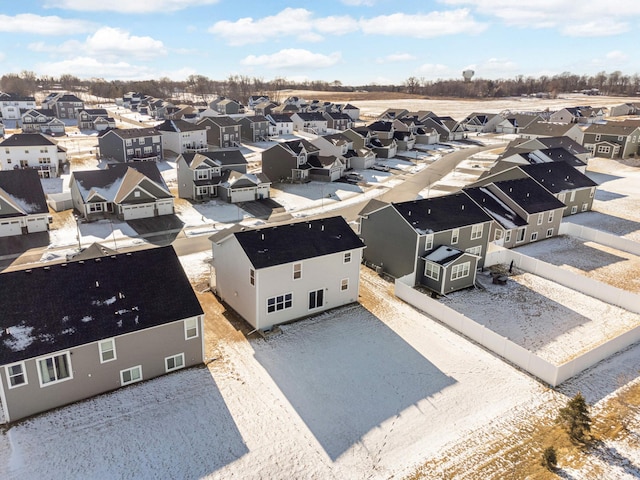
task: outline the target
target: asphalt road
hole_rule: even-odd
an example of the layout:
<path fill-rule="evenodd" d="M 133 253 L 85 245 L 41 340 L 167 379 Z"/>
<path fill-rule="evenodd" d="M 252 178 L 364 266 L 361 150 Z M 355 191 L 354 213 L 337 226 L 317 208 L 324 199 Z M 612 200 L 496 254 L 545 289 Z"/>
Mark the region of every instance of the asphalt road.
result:
<path fill-rule="evenodd" d="M 493 144 L 495 145 L 473 147 L 460 150 L 446 154 L 420 171 L 414 174 L 402 173 L 398 175 L 403 178 L 403 182 L 393 187 L 376 199 L 387 202 L 398 202 L 414 200 L 420 191 L 436 183 L 454 169 L 457 165 L 470 156 L 481 151 L 499 148 L 505 144 Z M 212 247 L 207 235 L 188 236 L 182 231 L 179 235 L 171 234 L 159 234 L 153 237 L 147 238 L 145 243 L 117 249 L 123 252 L 172 244 L 179 256 L 187 255 L 204 251 Z M 7 258 L 0 260 L 0 269 L 10 270 L 19 268 L 24 264 L 38 262 L 47 248 L 43 247 L 31 248 L 17 258 Z M 348 204 L 341 208 L 330 210 L 324 213 L 314 215 L 313 218 L 320 218 L 341 215 L 349 222 L 357 220 L 358 214 L 369 200 L 364 198 L 361 202 Z M 275 225 L 291 222 L 291 215 L 286 214 L 274 215 L 266 223 Z"/>

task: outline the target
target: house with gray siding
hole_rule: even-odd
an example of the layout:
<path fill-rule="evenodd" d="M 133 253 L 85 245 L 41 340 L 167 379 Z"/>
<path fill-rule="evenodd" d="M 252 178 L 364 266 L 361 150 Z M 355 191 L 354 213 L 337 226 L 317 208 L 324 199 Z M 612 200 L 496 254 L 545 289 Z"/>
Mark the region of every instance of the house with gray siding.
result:
<path fill-rule="evenodd" d="M 267 141 L 269 136 L 270 121 L 265 116 L 261 115 L 254 115 L 240 118 L 238 122 L 241 126 L 241 134 L 243 139 L 249 142 Z"/>
<path fill-rule="evenodd" d="M 232 118 L 228 116 L 218 116 L 214 117 L 205 117 L 196 123 L 200 126 L 206 129 L 207 144 L 213 148 L 220 148 L 239 147 L 241 143 L 241 125 Z"/>
<path fill-rule="evenodd" d="M 157 161 L 163 159 L 163 151 L 161 134 L 156 128 L 133 128 L 129 129 L 116 129 L 108 130 L 98 136 L 98 141 L 99 155 L 102 159 L 120 162 L 149 161 Z"/>
<path fill-rule="evenodd" d="M 389 275 L 410 285 L 423 285 L 439 293 L 447 293 L 456 289 L 465 288 L 474 284 L 476 269 L 483 266 L 488 244 L 492 218 L 467 195 L 460 193 L 406 202 L 389 204 L 375 200 L 370 201 L 360 213 L 360 235 L 367 247 L 364 254 L 366 263 L 376 266 Z M 456 249 L 468 255 L 453 253 Z M 444 246 L 444 250 L 435 251 Z M 447 251 L 447 246 L 453 250 Z"/>
<path fill-rule="evenodd" d="M 232 308 L 255 329 L 266 330 L 276 325 L 319 313 L 326 310 L 358 301 L 360 264 L 365 246 L 343 218 L 339 216 L 257 229 L 248 229 L 238 226 L 211 236 L 213 269 L 211 279 L 211 287 L 218 297 Z"/>
<path fill-rule="evenodd" d="M 10 170 L 0 170 L 0 237 L 12 236 L 45 231 L 49 230 L 50 215 L 41 181 L 37 171 L 33 169 L 14 169 Z"/>
<path fill-rule="evenodd" d="M 14 421 L 184 368 L 201 364 L 204 360 L 203 311 L 172 246 L 167 246 L 70 261 L 56 265 L 34 267 L 0 274 L 0 312 L 0 406 L 6 423 Z M 26 291 L 30 301 L 24 301 Z"/>
<path fill-rule="evenodd" d="M 78 115 L 85 107 L 83 101 L 75 95 L 65 92 L 51 92 L 42 102 L 42 108 L 51 109 L 55 112 L 57 118 L 62 119 L 76 119 Z"/>
<path fill-rule="evenodd" d="M 583 146 L 592 152 L 593 156 L 608 158 L 627 158 L 636 156 L 640 151 L 640 127 L 636 124 L 632 123 L 614 122 L 612 121 L 605 124 L 593 124 L 586 128 L 584 132 Z"/>

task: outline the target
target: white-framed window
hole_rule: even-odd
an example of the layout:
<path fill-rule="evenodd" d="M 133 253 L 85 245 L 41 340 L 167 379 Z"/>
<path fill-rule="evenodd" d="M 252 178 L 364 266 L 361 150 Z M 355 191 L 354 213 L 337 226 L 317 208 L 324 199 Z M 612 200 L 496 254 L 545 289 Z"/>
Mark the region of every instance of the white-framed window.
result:
<path fill-rule="evenodd" d="M 472 247 L 466 249 L 465 251 L 474 255 L 481 256 L 482 252 L 482 246 L 480 245 Z"/>
<path fill-rule="evenodd" d="M 132 156 L 134 154 L 134 150 L 132 149 L 127 149 L 126 152 L 127 155 Z"/>
<path fill-rule="evenodd" d="M 452 230 L 451 240 L 451 244 L 453 245 L 458 243 L 459 235 L 459 228 L 458 230 L 457 228 Z"/>
<path fill-rule="evenodd" d="M 482 237 L 483 231 L 483 224 L 472 225 L 471 237 L 469 238 L 472 240 L 477 239 Z"/>
<path fill-rule="evenodd" d="M 146 146 L 143 148 L 143 152 L 146 154 L 152 153 L 153 150 L 151 146 Z"/>
<path fill-rule="evenodd" d="M 512 231 L 511 230 L 507 230 L 505 233 L 505 242 L 510 242 L 511 240 L 511 235 Z"/>
<path fill-rule="evenodd" d="M 13 388 L 28 384 L 26 372 L 26 368 L 24 362 L 18 362 L 5 367 L 7 379 L 7 383 L 9 388 Z"/>
<path fill-rule="evenodd" d="M 537 220 L 537 224 L 540 225 L 543 223 L 544 214 L 539 212 Z"/>
<path fill-rule="evenodd" d="M 185 333 L 185 339 L 187 340 L 193 338 L 199 337 L 198 327 L 198 323 L 197 318 L 189 318 L 184 321 Z"/>
<path fill-rule="evenodd" d="M 596 133 L 595 138 L 594 140 L 596 141 L 600 141 L 601 139 L 601 134 L 597 134 Z"/>
<path fill-rule="evenodd" d="M 293 266 L 293 280 L 296 280 L 301 278 L 302 276 L 302 264 L 300 263 L 294 263 Z"/>
<path fill-rule="evenodd" d="M 430 234 L 425 236 L 425 251 L 428 251 L 432 249 L 433 247 L 434 234 Z"/>
<path fill-rule="evenodd" d="M 553 228 L 549 228 L 546 233 L 546 237 L 548 238 L 553 236 L 554 230 Z"/>
<path fill-rule="evenodd" d="M 553 211 L 549 211 L 548 216 L 548 222 L 551 223 L 553 221 L 554 217 L 554 213 Z"/>
<path fill-rule="evenodd" d="M 574 191 L 573 189 L 570 194 L 570 200 L 568 201 L 572 202 L 575 201 L 576 193 L 575 189 Z"/>
<path fill-rule="evenodd" d="M 434 280 L 439 281 L 440 267 L 438 264 L 431 262 L 427 261 L 426 263 L 425 261 L 425 273 L 424 271 L 425 276 Z"/>
<path fill-rule="evenodd" d="M 120 373 L 121 382 L 121 386 L 123 386 L 141 381 L 143 379 L 142 374 L 142 366 L 138 365 L 125 370 L 121 370 Z"/>
<path fill-rule="evenodd" d="M 352 253 L 350 252 L 345 252 L 343 258 L 343 263 L 350 263 L 352 258 Z"/>
<path fill-rule="evenodd" d="M 204 169 L 199 169 L 201 170 L 196 170 L 196 180 L 201 180 L 208 179 L 209 177 L 209 171 Z"/>
<path fill-rule="evenodd" d="M 606 145 L 599 145 L 597 149 L 597 153 L 609 154 L 611 150 L 610 146 Z"/>
<path fill-rule="evenodd" d="M 52 356 L 37 359 L 36 364 L 37 364 L 40 384 L 42 386 L 53 384 L 73 378 L 69 352 L 65 352 L 60 354 Z"/>
<path fill-rule="evenodd" d="M 113 338 L 104 340 L 98 342 L 98 345 L 100 357 L 100 363 L 104 363 L 115 360 L 117 357 L 116 355 L 115 340 Z"/>
<path fill-rule="evenodd" d="M 573 214 L 577 213 L 577 206 L 575 205 L 571 207 L 571 212 L 569 213 Z"/>
<path fill-rule="evenodd" d="M 255 286 L 255 271 L 254 269 L 250 269 L 250 285 Z"/>
<path fill-rule="evenodd" d="M 537 240 L 538 236 L 538 232 L 532 232 L 530 239 L 532 242 Z"/>
<path fill-rule="evenodd" d="M 140 195 L 140 191 L 136 190 L 135 192 L 134 190 L 134 196 L 135 198 L 139 198 L 141 194 Z"/>
<path fill-rule="evenodd" d="M 516 243 L 519 243 L 524 241 L 526 232 L 526 227 L 522 227 L 517 230 Z"/>
<path fill-rule="evenodd" d="M 348 290 L 349 286 L 349 280 L 347 277 L 346 279 L 342 279 L 340 285 L 340 289 L 341 291 L 345 291 Z"/>
<path fill-rule="evenodd" d="M 309 310 L 319 308 L 324 305 L 324 289 L 320 289 L 313 291 L 309 292 Z"/>
<path fill-rule="evenodd" d="M 170 372 L 179 369 L 183 368 L 185 364 L 184 359 L 184 352 L 179 354 L 175 355 L 165 358 L 165 372 Z"/>
<path fill-rule="evenodd" d="M 583 203 L 582 206 L 581 211 L 584 212 L 588 210 L 588 203 Z"/>
<path fill-rule="evenodd" d="M 470 262 L 466 262 L 461 264 L 452 266 L 451 275 L 451 280 L 454 280 L 466 277 L 469 275 L 470 269 Z"/>
<path fill-rule="evenodd" d="M 128 146 L 132 146 L 132 140 L 130 139 L 126 139 L 125 141 L 125 145 Z"/>
<path fill-rule="evenodd" d="M 558 200 L 564 203 L 565 201 L 565 194 L 566 193 L 562 192 L 558 194 Z"/>
<path fill-rule="evenodd" d="M 285 293 L 287 294 L 280 295 L 273 297 L 267 299 L 267 314 L 287 309 L 292 307 L 292 293 Z"/>
<path fill-rule="evenodd" d="M 590 198 L 594 198 L 595 192 L 595 187 L 592 187 L 590 190 L 590 195 L 589 193 Z"/>
<path fill-rule="evenodd" d="M 499 240 L 502 238 L 503 234 L 504 233 L 502 229 L 498 228 L 495 231 L 494 236 L 494 240 Z"/>
<path fill-rule="evenodd" d="M 89 206 L 89 211 L 90 213 L 101 212 L 103 211 L 103 204 L 101 203 L 90 203 Z"/>

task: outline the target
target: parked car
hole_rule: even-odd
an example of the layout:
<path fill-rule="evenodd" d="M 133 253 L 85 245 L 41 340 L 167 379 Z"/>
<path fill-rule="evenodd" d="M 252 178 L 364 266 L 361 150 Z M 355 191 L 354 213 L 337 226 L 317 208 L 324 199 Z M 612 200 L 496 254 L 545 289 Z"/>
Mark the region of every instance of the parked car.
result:
<path fill-rule="evenodd" d="M 357 173 L 352 172 L 345 175 L 346 180 L 356 181 L 357 182 L 362 181 L 364 180 L 363 176 Z"/>
<path fill-rule="evenodd" d="M 369 168 L 371 168 L 371 169 L 384 172 L 389 172 L 390 170 L 390 168 L 388 166 L 380 164 L 375 164 Z"/>

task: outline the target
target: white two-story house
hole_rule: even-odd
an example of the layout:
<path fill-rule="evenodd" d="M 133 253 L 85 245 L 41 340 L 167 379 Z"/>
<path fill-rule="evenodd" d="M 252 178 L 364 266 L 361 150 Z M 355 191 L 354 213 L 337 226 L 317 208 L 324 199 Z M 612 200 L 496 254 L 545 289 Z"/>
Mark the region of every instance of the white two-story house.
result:
<path fill-rule="evenodd" d="M 169 150 L 177 154 L 188 153 L 205 152 L 208 150 L 207 139 L 207 131 L 206 127 L 202 125 L 198 125 L 182 120 L 166 120 L 155 128 L 161 133 L 163 150 Z"/>
<path fill-rule="evenodd" d="M 31 168 L 37 170 L 39 174 L 42 178 L 46 178 L 58 176 L 62 166 L 67 160 L 67 153 L 65 149 L 41 133 L 24 133 L 20 134 L 14 134 L 0 142 L 0 170 L 6 170 L 20 168 Z"/>

